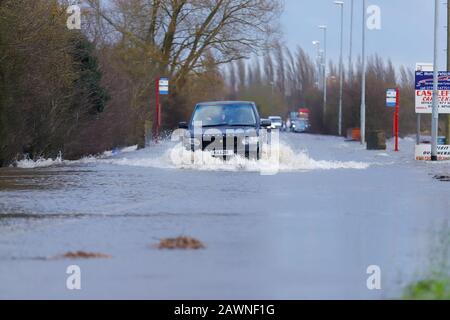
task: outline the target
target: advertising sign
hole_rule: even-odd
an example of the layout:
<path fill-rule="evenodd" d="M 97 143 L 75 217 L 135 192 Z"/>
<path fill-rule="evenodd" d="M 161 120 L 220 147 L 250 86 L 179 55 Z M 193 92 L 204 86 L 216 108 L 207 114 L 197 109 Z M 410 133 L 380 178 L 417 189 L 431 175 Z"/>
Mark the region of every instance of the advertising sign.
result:
<path fill-rule="evenodd" d="M 429 71 L 417 71 L 415 78 L 415 95 L 416 113 L 432 114 L 433 80 L 433 72 Z M 450 114 L 450 72 L 444 71 L 438 73 L 439 104 L 439 113 L 444 114 Z"/>
<path fill-rule="evenodd" d="M 415 159 L 419 161 L 431 161 L 431 145 L 429 144 L 419 144 L 421 145 L 416 145 L 415 152 Z M 438 159 L 439 161 L 446 160 L 450 160 L 450 145 L 439 145 L 438 148 Z"/>

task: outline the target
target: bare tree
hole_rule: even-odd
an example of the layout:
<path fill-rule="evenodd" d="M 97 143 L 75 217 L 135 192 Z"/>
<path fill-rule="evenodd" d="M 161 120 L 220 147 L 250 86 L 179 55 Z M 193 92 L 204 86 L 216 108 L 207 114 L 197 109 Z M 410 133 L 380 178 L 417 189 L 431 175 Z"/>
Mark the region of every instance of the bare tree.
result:
<path fill-rule="evenodd" d="M 246 86 L 246 76 L 247 78 L 246 71 L 246 65 L 244 60 L 242 59 L 238 61 L 237 60 L 236 66 L 237 64 L 237 72 L 239 79 L 239 90 L 244 90 Z"/>
<path fill-rule="evenodd" d="M 275 76 L 274 65 L 272 57 L 270 53 L 266 53 L 263 58 L 264 64 L 264 72 L 265 80 L 266 84 L 271 85 L 273 84 L 275 80 Z"/>
<path fill-rule="evenodd" d="M 130 45 L 144 48 L 149 57 L 155 64 L 159 71 L 169 74 L 178 84 L 182 84 L 190 72 L 201 69 L 207 52 L 212 54 L 216 65 L 224 64 L 247 57 L 270 44 L 274 33 L 278 30 L 277 22 L 282 5 L 281 0 L 126 0 L 113 0 L 111 6 L 101 7 L 99 0 L 87 0 L 94 14 L 100 16 L 122 40 L 127 41 Z"/>
<path fill-rule="evenodd" d="M 284 95 L 285 93 L 285 83 L 286 79 L 285 64 L 284 50 L 282 45 L 279 43 L 277 43 L 275 49 L 275 57 L 277 65 L 277 85 L 279 92 Z"/>
<path fill-rule="evenodd" d="M 233 100 L 235 98 L 237 86 L 236 83 L 237 85 L 236 70 L 235 65 L 233 62 L 229 64 L 229 72 L 230 90 L 230 96 Z"/>

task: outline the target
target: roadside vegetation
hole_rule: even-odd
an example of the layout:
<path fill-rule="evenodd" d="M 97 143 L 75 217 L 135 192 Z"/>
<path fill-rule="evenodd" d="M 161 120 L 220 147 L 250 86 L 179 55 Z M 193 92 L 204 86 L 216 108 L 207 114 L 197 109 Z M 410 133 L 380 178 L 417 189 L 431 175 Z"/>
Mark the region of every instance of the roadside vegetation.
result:
<path fill-rule="evenodd" d="M 422 280 L 409 286 L 406 290 L 404 297 L 404 299 L 411 300 L 450 300 L 450 278 L 446 277 L 441 277 L 437 276 L 439 277 Z"/>
<path fill-rule="evenodd" d="M 431 271 L 429 276 L 410 285 L 406 289 L 403 298 L 407 300 L 450 300 L 450 270 L 449 266 L 450 240 L 450 231 L 448 231 L 448 224 L 443 227 L 443 231 L 437 235 L 438 240 L 435 248 L 433 249 L 432 258 L 430 262 L 431 266 Z"/>

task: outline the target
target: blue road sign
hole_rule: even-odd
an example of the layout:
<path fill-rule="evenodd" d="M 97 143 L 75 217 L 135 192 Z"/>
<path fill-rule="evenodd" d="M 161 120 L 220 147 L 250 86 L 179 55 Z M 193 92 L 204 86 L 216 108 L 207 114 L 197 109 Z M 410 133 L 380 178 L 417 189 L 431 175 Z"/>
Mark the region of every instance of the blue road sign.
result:
<path fill-rule="evenodd" d="M 431 72 L 417 71 L 415 77 L 416 86 L 415 90 L 433 90 L 433 72 Z M 438 90 L 450 90 L 450 72 L 444 71 L 442 71 L 438 73 Z"/>
<path fill-rule="evenodd" d="M 169 79 L 167 78 L 160 78 L 159 81 L 159 94 L 162 95 L 168 95 L 169 93 Z"/>
<path fill-rule="evenodd" d="M 396 107 L 397 105 L 397 90 L 395 89 L 387 89 L 386 96 L 386 103 L 387 107 Z"/>

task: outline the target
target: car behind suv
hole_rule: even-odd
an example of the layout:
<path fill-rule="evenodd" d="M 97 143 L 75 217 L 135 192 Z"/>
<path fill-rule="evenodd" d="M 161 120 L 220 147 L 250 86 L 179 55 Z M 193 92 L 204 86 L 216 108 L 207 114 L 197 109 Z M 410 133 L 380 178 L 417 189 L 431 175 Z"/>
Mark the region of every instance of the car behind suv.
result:
<path fill-rule="evenodd" d="M 282 130 L 283 128 L 283 121 L 281 117 L 277 116 L 272 116 L 268 118 L 271 122 L 271 128 L 273 129 Z"/>

